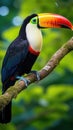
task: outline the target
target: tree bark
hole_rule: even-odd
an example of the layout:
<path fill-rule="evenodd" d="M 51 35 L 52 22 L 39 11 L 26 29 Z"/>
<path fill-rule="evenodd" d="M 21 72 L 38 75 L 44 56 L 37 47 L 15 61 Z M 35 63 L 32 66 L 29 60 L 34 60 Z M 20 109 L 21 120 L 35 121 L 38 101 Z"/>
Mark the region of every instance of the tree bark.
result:
<path fill-rule="evenodd" d="M 55 69 L 57 65 L 58 67 L 58 65 L 65 55 L 66 55 L 71 51 L 73 50 L 73 36 L 69 41 L 62 46 L 50 59 L 46 65 L 39 71 L 40 76 L 40 80 L 41 80 L 51 73 L 54 69 L 54 67 Z M 4 94 L 0 96 L 0 110 L 4 109 L 2 108 L 5 107 L 13 98 L 17 98 L 16 97 L 22 90 L 26 88 L 26 86 L 24 82 L 25 81 L 17 81 L 14 86 L 12 86 L 9 88 L 7 90 Z M 26 78 L 27 79 L 31 80 L 30 81 L 30 83 L 28 84 L 30 84 L 36 81 L 37 79 L 35 75 L 33 74 L 28 74 Z"/>

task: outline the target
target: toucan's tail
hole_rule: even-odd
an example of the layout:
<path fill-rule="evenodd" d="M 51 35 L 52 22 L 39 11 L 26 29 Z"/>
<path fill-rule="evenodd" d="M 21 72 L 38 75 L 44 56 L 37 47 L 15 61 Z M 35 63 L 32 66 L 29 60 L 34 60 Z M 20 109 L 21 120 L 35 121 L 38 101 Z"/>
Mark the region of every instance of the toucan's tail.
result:
<path fill-rule="evenodd" d="M 0 123 L 9 123 L 11 119 L 11 101 L 6 107 L 5 105 L 5 109 L 4 107 L 2 111 L 0 111 Z"/>
<path fill-rule="evenodd" d="M 0 123 L 9 123 L 11 119 L 11 105 L 12 103 L 11 102 L 3 108 L 0 112 Z M 6 91 L 7 87 L 6 89 L 6 85 L 2 87 L 2 94 Z"/>

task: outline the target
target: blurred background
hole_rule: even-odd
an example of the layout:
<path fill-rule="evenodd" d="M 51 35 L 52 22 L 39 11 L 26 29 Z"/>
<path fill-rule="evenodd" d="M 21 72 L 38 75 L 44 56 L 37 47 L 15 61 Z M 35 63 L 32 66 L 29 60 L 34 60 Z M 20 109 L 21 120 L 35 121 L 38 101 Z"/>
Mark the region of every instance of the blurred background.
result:
<path fill-rule="evenodd" d="M 66 130 L 73 130 L 73 52 L 72 52 L 66 56 L 55 69 L 52 73 L 43 80 L 38 83 L 33 84 L 28 87 L 27 89 L 20 93 L 16 99 L 13 99 L 12 115 L 12 119 L 10 123 L 6 125 L 4 125 L 0 124 L 0 130 Z M 11 41 L 15 39 L 18 34 L 21 24 L 25 17 L 33 13 L 43 13 L 48 12 L 60 14 L 66 17 L 73 23 L 73 0 L 31 0 L 0 0 L 0 95 L 1 93 L 1 69 L 2 61 L 4 57 L 7 47 L 10 45 Z M 47 62 L 54 53 L 68 40 L 73 36 L 73 32 L 70 30 L 66 29 L 45 29 L 47 30 L 42 30 L 43 36 L 43 46 L 42 51 L 37 61 L 33 67 L 33 69 L 38 70 L 40 70 Z"/>

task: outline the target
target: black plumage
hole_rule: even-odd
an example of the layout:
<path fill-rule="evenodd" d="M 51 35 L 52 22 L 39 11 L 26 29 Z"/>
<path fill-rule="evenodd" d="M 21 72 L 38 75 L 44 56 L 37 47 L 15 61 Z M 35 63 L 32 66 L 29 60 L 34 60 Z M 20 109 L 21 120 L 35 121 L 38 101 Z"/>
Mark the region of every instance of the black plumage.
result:
<path fill-rule="evenodd" d="M 14 84 L 16 80 L 16 76 L 20 76 L 24 74 L 24 73 L 28 73 L 30 72 L 33 65 L 38 55 L 36 55 L 30 52 L 29 49 L 29 44 L 26 36 L 26 32 L 25 29 L 27 24 L 29 23 L 30 19 L 36 16 L 36 14 L 34 14 L 32 15 L 27 17 L 24 21 L 21 27 L 18 37 L 12 42 L 8 48 L 5 56 L 4 59 L 2 67 L 2 72 L 1 70 L 2 77 L 2 81 L 3 85 L 2 89 L 2 93 L 4 93 L 10 86 L 14 85 Z M 0 113 L 0 122 L 2 123 L 6 123 L 10 122 L 11 118 L 11 103 L 12 105 L 11 101 Z"/>

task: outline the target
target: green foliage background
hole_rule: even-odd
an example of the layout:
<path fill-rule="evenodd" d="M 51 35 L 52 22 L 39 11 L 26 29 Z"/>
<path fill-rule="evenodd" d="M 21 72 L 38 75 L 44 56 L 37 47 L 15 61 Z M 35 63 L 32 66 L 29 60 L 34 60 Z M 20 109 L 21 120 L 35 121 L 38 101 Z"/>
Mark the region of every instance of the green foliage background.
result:
<path fill-rule="evenodd" d="M 28 87 L 25 91 L 21 92 L 15 100 L 13 100 L 12 115 L 12 119 L 11 123 L 4 125 L 0 124 L 0 130 L 62 130 L 73 130 L 73 52 L 72 52 L 66 56 L 60 63 L 58 67 L 47 77 L 43 80 L 38 83 L 33 84 Z M 48 12 L 57 13 L 62 15 L 66 17 L 73 23 L 73 0 L 30 0 L 32 1 L 26 0 L 0 0 L 0 9 L 1 9 L 2 6 L 7 7 L 9 13 L 4 16 L 3 17 L 4 11 L 4 9 L 0 10 L 1 11 L 3 12 L 1 13 L 0 11 L 0 73 L 1 73 L 1 69 L 2 61 L 8 46 L 11 42 L 18 34 L 20 28 L 20 24 L 27 15 L 34 13 L 41 13 Z M 71 37 L 73 36 L 73 32 L 71 30 L 59 29 L 44 29 L 46 30 L 42 30 L 43 36 L 43 46 L 42 51 L 37 61 L 33 67 L 33 69 L 38 70 L 42 68 L 47 62 L 54 53 Z M 1 82 L 0 83 L 0 94 L 1 92 L 1 86 L 2 86 Z M 0 81 L 1 81 L 1 75 L 0 76 Z M 14 21 L 13 23 L 14 19 L 16 20 L 15 22 Z M 17 20 L 15 18 L 19 18 Z M 19 24 L 18 21 L 16 21 L 19 20 Z M 18 24 L 18 26 L 15 25 Z"/>

